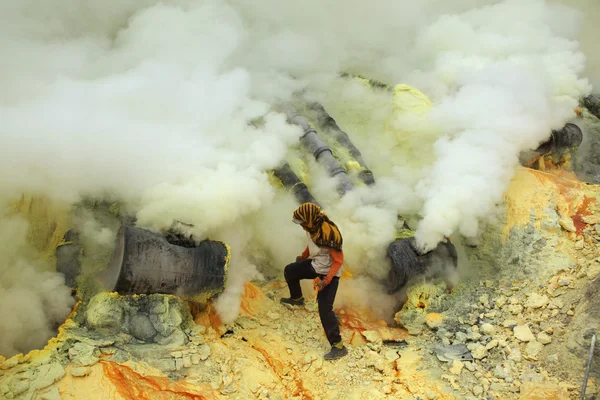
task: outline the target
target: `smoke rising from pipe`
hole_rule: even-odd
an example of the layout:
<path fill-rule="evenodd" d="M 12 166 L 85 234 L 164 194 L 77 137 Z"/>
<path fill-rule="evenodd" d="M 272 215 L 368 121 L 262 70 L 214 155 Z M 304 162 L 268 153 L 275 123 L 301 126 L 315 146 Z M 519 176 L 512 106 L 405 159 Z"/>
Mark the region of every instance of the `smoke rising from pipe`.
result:
<path fill-rule="evenodd" d="M 591 88 L 587 80 L 580 78 L 584 68 L 585 58 L 573 36 L 580 21 L 579 14 L 563 7 L 550 7 L 543 1 L 521 2 L 509 0 L 495 5 L 465 12 L 460 15 L 444 16 L 420 34 L 417 40 L 416 54 L 422 53 L 431 63 L 430 70 L 419 74 L 419 79 L 436 94 L 437 105 L 430 114 L 445 134 L 433 145 L 436 157 L 429 176 L 416 187 L 424 201 L 423 216 L 415 238 L 424 250 L 432 249 L 439 241 L 457 231 L 468 237 L 477 236 L 479 223 L 494 209 L 510 182 L 519 152 L 534 148 L 546 138 L 551 130 L 559 128 L 573 116 L 580 97 L 590 92 Z"/>
<path fill-rule="evenodd" d="M 383 276 L 385 267 L 378 256 L 395 229 L 397 212 L 422 213 L 417 238 L 424 249 L 456 231 L 475 236 L 479 223 L 501 199 L 521 150 L 535 146 L 570 118 L 578 97 L 591 90 L 582 76 L 596 74 L 594 59 L 587 65 L 575 39 L 590 43 L 589 20 L 571 9 L 558 8 L 545 1 L 484 0 L 475 9 L 471 0 L 385 1 L 374 7 L 363 1 L 253 2 L 212 0 L 203 2 L 181 0 L 32 2 L 0 0 L 0 47 L 4 61 L 0 66 L 0 191 L 10 197 L 26 192 L 38 193 L 69 203 L 86 196 L 120 199 L 137 209 L 138 225 L 154 229 L 170 226 L 174 218 L 194 225 L 196 237 L 202 237 L 241 223 L 258 237 L 242 235 L 238 245 L 246 248 L 250 242 L 265 246 L 280 266 L 300 241 L 302 231 L 271 239 L 279 227 L 289 223 L 289 200 L 280 200 L 264 172 L 281 162 L 302 132 L 272 110 L 278 102 L 288 100 L 293 92 L 306 88 L 320 93 L 337 85 L 339 71 L 356 72 L 394 84 L 403 82 L 420 88 L 435 104 L 427 116 L 427 136 L 415 135 L 403 141 L 434 152 L 434 162 L 423 164 L 413 152 L 387 146 L 396 140 L 389 134 L 382 145 L 387 115 L 378 109 L 367 122 L 341 118 L 380 182 L 373 191 L 359 190 L 338 203 L 326 178 L 312 183 L 345 236 L 348 262 L 360 270 L 374 267 Z M 370 110 L 383 94 L 340 97 L 332 92 L 326 98 Z M 9 267 L 6 272 L 19 277 L 20 269 Z"/>

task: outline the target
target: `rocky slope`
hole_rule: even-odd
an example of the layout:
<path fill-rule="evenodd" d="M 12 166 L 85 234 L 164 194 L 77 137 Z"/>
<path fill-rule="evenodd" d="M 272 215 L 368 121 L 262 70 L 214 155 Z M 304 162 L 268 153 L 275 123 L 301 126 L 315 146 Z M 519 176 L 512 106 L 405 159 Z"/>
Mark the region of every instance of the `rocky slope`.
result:
<path fill-rule="evenodd" d="M 245 287 L 240 317 L 233 324 L 223 325 L 210 305 L 204 309 L 173 296 L 159 295 L 122 297 L 115 294 L 100 293 L 87 305 L 80 304 L 45 349 L 3 360 L 0 369 L 0 396 L 11 399 L 164 399 L 250 399 L 559 399 L 578 398 L 591 331 L 598 326 L 596 291 L 600 269 L 600 212 L 596 200 L 600 188 L 582 183 L 563 172 L 552 173 L 521 169 L 505 197 L 506 212 L 495 225 L 490 225 L 479 243 L 466 246 L 461 258 L 462 280 L 451 295 L 442 284 L 428 283 L 414 286 L 407 292 L 408 300 L 395 319 L 401 324 L 395 328 L 373 318 L 367 310 L 337 308 L 343 334 L 351 353 L 344 359 L 325 363 L 321 355 L 328 350 L 314 301 L 299 309 L 281 305 L 277 299 L 287 293 L 283 280 L 248 283 Z M 595 394 L 599 368 L 595 368 L 588 386 L 588 395 Z"/>
<path fill-rule="evenodd" d="M 444 284 L 433 282 L 416 284 L 407 290 L 405 306 L 395 315 L 393 327 L 375 318 L 368 310 L 335 307 L 351 354 L 343 359 L 325 363 L 321 356 L 329 349 L 320 324 L 314 300 L 301 309 L 281 305 L 277 299 L 288 294 L 283 279 L 248 282 L 244 288 L 240 316 L 231 324 L 222 324 L 211 304 L 201 305 L 168 295 L 130 296 L 102 293 L 80 302 L 45 348 L 5 359 L 0 356 L 0 398 L 15 399 L 316 399 L 578 399 L 591 335 L 600 325 L 600 221 L 599 186 L 583 183 L 573 174 L 547 165 L 543 171 L 520 167 L 504 197 L 501 209 L 477 240 L 464 241 L 453 238 L 459 249 L 460 282 L 450 294 Z M 69 210 L 54 210 L 52 205 L 40 199 L 24 197 L 14 209 L 32 220 L 39 220 L 30 236 L 35 249 L 52 263 L 54 251 L 68 228 Z M 591 177 L 595 160 L 590 154 L 580 154 L 578 172 Z M 584 110 L 582 114 L 584 128 L 593 142 L 598 119 Z M 600 367 L 594 366 L 588 386 L 588 399 L 596 395 Z M 308 282 L 304 293 L 312 291 Z"/>

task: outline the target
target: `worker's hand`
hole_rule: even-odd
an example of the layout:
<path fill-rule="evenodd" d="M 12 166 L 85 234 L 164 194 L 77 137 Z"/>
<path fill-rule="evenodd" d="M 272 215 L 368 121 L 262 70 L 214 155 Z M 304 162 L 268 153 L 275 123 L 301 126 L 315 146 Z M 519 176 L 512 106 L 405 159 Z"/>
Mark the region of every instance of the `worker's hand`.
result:
<path fill-rule="evenodd" d="M 324 280 L 319 280 L 315 285 L 315 287 L 319 292 L 326 287 L 328 283 Z"/>

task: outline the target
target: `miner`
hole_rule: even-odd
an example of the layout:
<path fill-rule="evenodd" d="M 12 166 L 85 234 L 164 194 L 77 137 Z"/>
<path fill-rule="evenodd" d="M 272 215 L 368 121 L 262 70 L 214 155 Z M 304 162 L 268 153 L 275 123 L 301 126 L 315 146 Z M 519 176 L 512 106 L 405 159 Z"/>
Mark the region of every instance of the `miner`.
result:
<path fill-rule="evenodd" d="M 290 264 L 285 267 L 284 274 L 290 293 L 290 297 L 280 299 L 282 303 L 298 306 L 304 305 L 304 299 L 300 283 L 301 279 L 314 279 L 315 287 L 318 293 L 317 297 L 320 320 L 332 349 L 323 357 L 327 360 L 332 360 L 345 356 L 348 352 L 342 341 L 337 317 L 333 310 L 333 306 L 339 283 L 344 258 L 342 248 L 342 237 L 339 229 L 315 203 L 303 203 L 293 214 L 293 222 L 300 225 L 306 232 L 308 244 L 301 256 L 297 257 L 296 262 Z"/>

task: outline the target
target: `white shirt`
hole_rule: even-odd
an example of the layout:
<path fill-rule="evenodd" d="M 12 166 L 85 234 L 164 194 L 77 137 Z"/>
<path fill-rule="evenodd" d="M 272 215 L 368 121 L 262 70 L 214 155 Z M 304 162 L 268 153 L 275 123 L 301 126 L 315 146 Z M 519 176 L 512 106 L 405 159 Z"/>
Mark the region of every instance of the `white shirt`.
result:
<path fill-rule="evenodd" d="M 308 239 L 309 257 L 312 261 L 312 266 L 318 274 L 327 275 L 331 266 L 333 263 L 333 259 L 330 252 L 330 249 L 324 247 L 320 247 L 314 243 L 311 237 L 309 232 L 306 232 L 307 238 Z M 338 271 L 335 276 L 340 277 L 343 269 L 343 265 Z"/>

